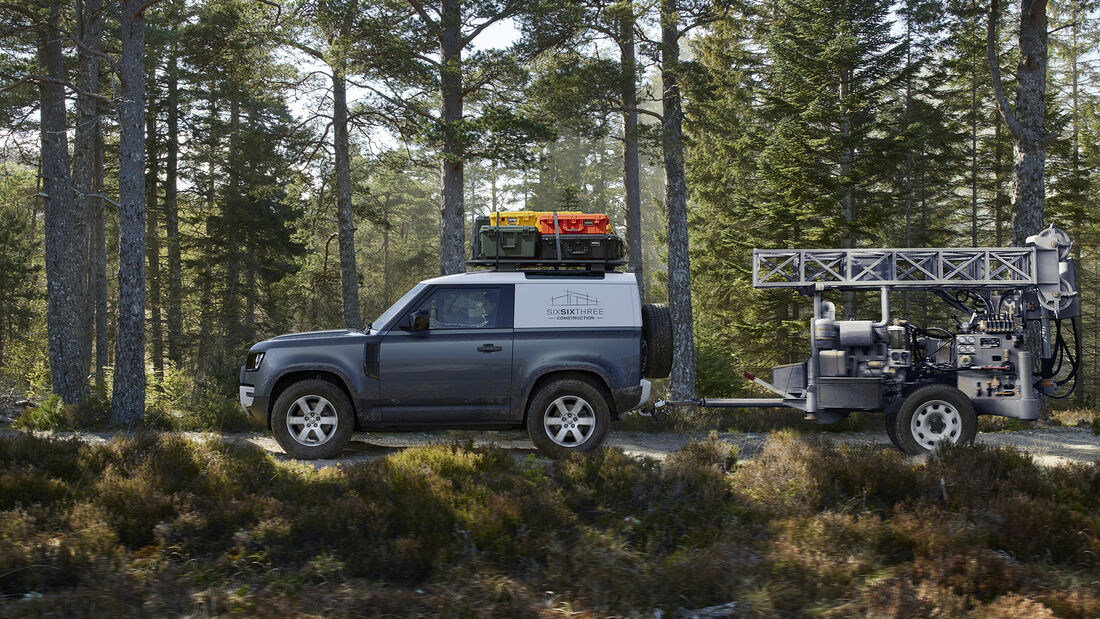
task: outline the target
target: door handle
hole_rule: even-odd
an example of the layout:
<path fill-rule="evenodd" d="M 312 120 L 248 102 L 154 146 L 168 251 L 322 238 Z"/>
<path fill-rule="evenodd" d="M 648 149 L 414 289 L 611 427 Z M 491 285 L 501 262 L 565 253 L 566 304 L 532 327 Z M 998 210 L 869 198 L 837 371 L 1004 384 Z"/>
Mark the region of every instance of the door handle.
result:
<path fill-rule="evenodd" d="M 480 352 L 490 353 L 492 352 L 503 351 L 503 347 L 491 344 L 483 344 L 476 349 Z"/>

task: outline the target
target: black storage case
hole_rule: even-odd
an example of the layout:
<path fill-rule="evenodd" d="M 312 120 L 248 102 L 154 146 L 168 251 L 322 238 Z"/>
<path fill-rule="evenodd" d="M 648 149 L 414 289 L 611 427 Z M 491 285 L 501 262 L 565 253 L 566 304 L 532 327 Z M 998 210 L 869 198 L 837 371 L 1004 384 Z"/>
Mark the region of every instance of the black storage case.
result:
<path fill-rule="evenodd" d="M 471 242 L 471 255 L 474 260 L 479 259 L 484 257 L 481 249 L 480 236 L 480 231 L 483 226 L 489 226 L 490 216 L 477 216 L 474 221 Z"/>
<path fill-rule="evenodd" d="M 623 240 L 612 234 L 561 234 L 557 236 L 550 234 L 543 234 L 539 237 L 537 256 L 544 260 L 558 260 L 557 244 L 560 240 L 561 253 L 560 260 L 581 260 L 585 259 L 618 261 L 622 259 L 624 252 Z"/>

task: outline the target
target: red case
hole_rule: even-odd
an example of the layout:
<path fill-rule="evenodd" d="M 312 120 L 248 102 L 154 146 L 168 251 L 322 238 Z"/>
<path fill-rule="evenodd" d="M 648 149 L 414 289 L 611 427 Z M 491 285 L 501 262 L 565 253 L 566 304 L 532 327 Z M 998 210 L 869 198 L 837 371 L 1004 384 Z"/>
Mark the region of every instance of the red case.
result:
<path fill-rule="evenodd" d="M 557 217 L 558 221 L 558 234 L 608 234 L 609 218 L 606 214 L 567 214 L 559 213 Z M 554 214 L 540 214 L 538 223 L 539 233 L 544 234 L 554 234 Z"/>

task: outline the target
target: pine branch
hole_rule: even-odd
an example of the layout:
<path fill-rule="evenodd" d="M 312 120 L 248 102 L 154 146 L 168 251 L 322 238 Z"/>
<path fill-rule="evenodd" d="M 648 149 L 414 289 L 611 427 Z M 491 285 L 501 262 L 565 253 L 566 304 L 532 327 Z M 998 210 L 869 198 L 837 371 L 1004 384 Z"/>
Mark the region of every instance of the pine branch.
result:
<path fill-rule="evenodd" d="M 67 81 L 40 75 L 27 75 L 14 82 L 0 89 L 0 94 L 13 90 L 24 84 L 32 82 L 42 82 L 55 84 L 63 86 L 67 88 L 76 94 L 91 97 L 114 105 L 115 100 L 97 93 L 93 93 L 79 88 Z"/>
<path fill-rule="evenodd" d="M 135 10 L 130 17 L 131 20 L 135 20 L 142 16 L 145 10 L 156 4 L 162 0 L 149 0 Z"/>
<path fill-rule="evenodd" d="M 992 79 L 994 94 L 1000 112 L 1012 134 L 1018 139 L 1024 139 L 1023 129 L 1010 107 L 1008 100 L 1004 92 L 1003 84 L 1001 79 L 999 63 L 996 52 L 996 24 L 998 16 L 999 0 L 992 0 L 987 28 L 987 57 Z"/>

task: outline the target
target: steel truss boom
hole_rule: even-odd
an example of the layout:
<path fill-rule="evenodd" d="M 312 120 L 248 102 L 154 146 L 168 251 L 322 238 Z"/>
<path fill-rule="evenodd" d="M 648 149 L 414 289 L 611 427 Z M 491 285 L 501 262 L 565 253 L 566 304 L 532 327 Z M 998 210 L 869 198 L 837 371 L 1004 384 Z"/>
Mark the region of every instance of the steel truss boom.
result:
<path fill-rule="evenodd" d="M 922 289 L 927 290 L 1034 290 L 1041 305 L 1057 314 L 1077 292 L 1072 275 L 1072 261 L 1068 260 L 1070 238 L 1062 231 L 1052 227 L 1028 238 L 1024 248 L 953 248 L 931 249 L 924 248 L 840 249 L 755 249 L 753 255 L 753 286 L 757 288 L 793 288 L 808 292 L 814 290 Z"/>

